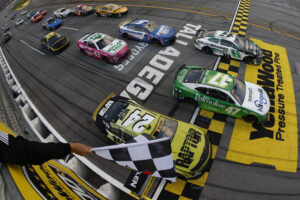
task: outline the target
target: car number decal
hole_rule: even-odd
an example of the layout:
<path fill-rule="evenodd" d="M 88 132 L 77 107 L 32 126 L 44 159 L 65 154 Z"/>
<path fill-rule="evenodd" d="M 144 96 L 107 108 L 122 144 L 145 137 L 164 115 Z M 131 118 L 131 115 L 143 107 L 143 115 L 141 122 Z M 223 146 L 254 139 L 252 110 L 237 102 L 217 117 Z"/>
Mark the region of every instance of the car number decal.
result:
<path fill-rule="evenodd" d="M 233 79 L 228 75 L 226 74 L 221 73 L 217 73 L 216 75 L 211 78 L 208 82 L 208 83 L 219 87 L 224 88 L 230 83 L 231 83 Z"/>
<path fill-rule="evenodd" d="M 137 133 L 141 133 L 146 127 L 146 125 L 148 125 L 156 118 L 148 114 L 144 114 L 143 116 L 140 115 L 141 111 L 141 110 L 136 109 L 136 110 L 132 112 L 129 116 L 121 125 L 126 127 L 132 125 L 132 129 L 133 131 Z M 131 124 L 135 124 L 133 125 Z"/>
<path fill-rule="evenodd" d="M 240 52 L 236 50 L 231 50 L 231 53 L 232 57 L 240 59 L 241 57 Z"/>
<path fill-rule="evenodd" d="M 227 108 L 226 109 L 225 111 L 229 114 L 236 115 L 241 109 L 234 107 L 231 106 Z"/>

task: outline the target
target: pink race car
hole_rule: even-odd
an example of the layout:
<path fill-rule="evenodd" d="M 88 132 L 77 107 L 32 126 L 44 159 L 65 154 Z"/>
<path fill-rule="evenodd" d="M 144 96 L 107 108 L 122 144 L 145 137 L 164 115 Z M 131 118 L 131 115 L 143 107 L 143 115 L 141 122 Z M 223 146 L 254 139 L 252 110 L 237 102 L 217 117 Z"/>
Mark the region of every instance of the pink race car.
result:
<path fill-rule="evenodd" d="M 131 52 L 126 42 L 122 40 L 114 38 L 113 37 L 106 34 L 100 33 L 87 33 L 81 37 L 77 42 L 77 46 L 83 54 L 91 56 L 105 61 L 113 64 L 117 64 L 122 62 L 127 59 Z"/>

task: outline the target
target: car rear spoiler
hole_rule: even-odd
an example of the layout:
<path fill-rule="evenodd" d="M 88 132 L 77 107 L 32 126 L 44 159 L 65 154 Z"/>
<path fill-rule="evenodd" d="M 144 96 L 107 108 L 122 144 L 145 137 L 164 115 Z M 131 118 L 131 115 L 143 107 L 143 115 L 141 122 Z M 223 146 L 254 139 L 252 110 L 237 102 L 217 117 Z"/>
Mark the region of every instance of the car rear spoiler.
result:
<path fill-rule="evenodd" d="M 123 21 L 119 24 L 119 28 L 120 27 L 123 25 L 133 21 L 130 17 L 129 19 Z"/>
<path fill-rule="evenodd" d="M 106 102 L 113 97 L 116 96 L 114 93 L 112 93 L 108 95 L 100 104 L 95 111 L 92 117 L 93 120 L 96 121 L 96 118 L 98 113 L 103 106 L 103 104 L 104 106 Z"/>

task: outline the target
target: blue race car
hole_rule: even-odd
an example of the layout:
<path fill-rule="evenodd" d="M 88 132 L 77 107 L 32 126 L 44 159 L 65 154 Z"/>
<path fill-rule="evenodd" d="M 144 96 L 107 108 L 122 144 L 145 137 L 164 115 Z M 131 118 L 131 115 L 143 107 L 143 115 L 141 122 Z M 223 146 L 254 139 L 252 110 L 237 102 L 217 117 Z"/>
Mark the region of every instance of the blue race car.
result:
<path fill-rule="evenodd" d="M 154 22 L 150 20 L 146 20 L 140 19 L 133 20 L 129 19 L 130 20 L 123 21 L 119 26 L 119 34 L 123 37 L 155 44 L 164 46 L 172 44 L 175 40 L 176 38 L 174 29 L 168 26 L 164 25 L 158 25 Z"/>
<path fill-rule="evenodd" d="M 43 25 L 42 23 L 43 29 L 46 29 L 53 30 L 60 26 L 62 23 L 61 19 L 56 19 L 52 17 L 51 17 L 44 21 Z"/>

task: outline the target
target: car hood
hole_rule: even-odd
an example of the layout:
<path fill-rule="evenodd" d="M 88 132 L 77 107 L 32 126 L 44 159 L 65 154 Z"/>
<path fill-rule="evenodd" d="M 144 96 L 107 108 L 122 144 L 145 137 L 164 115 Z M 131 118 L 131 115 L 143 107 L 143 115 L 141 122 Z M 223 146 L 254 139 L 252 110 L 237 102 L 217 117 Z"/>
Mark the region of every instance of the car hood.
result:
<path fill-rule="evenodd" d="M 267 114 L 269 112 L 270 106 L 270 100 L 265 90 L 261 87 L 255 84 L 245 81 L 246 86 L 246 90 L 244 102 L 243 102 L 242 106 L 254 112 L 258 113 L 263 116 Z"/>
<path fill-rule="evenodd" d="M 250 40 L 244 40 L 244 44 L 243 51 L 246 53 L 251 54 L 256 56 L 260 56 L 261 54 L 261 50 L 259 46 L 254 42 Z"/>
<path fill-rule="evenodd" d="M 169 38 L 174 36 L 175 34 L 175 33 L 174 29 L 168 26 L 164 25 L 160 25 L 157 29 L 152 32 L 151 34 L 155 35 L 155 36 L 163 39 L 165 38 Z"/>
<path fill-rule="evenodd" d="M 120 51 L 123 47 L 127 46 L 127 43 L 123 41 L 118 39 L 114 39 L 111 43 L 102 49 L 102 51 L 103 51 L 111 55 L 114 55 Z"/>
<path fill-rule="evenodd" d="M 209 142 L 202 131 L 198 127 L 182 122 L 178 121 L 178 125 L 176 133 L 172 141 L 171 145 L 173 157 L 176 165 L 176 169 L 188 173 L 194 172 L 200 170 L 203 165 L 199 166 L 198 164 L 201 158 L 206 160 L 209 155 L 210 148 L 206 149 L 207 146 L 209 146 Z M 204 157 L 201 156 L 204 155 Z"/>

